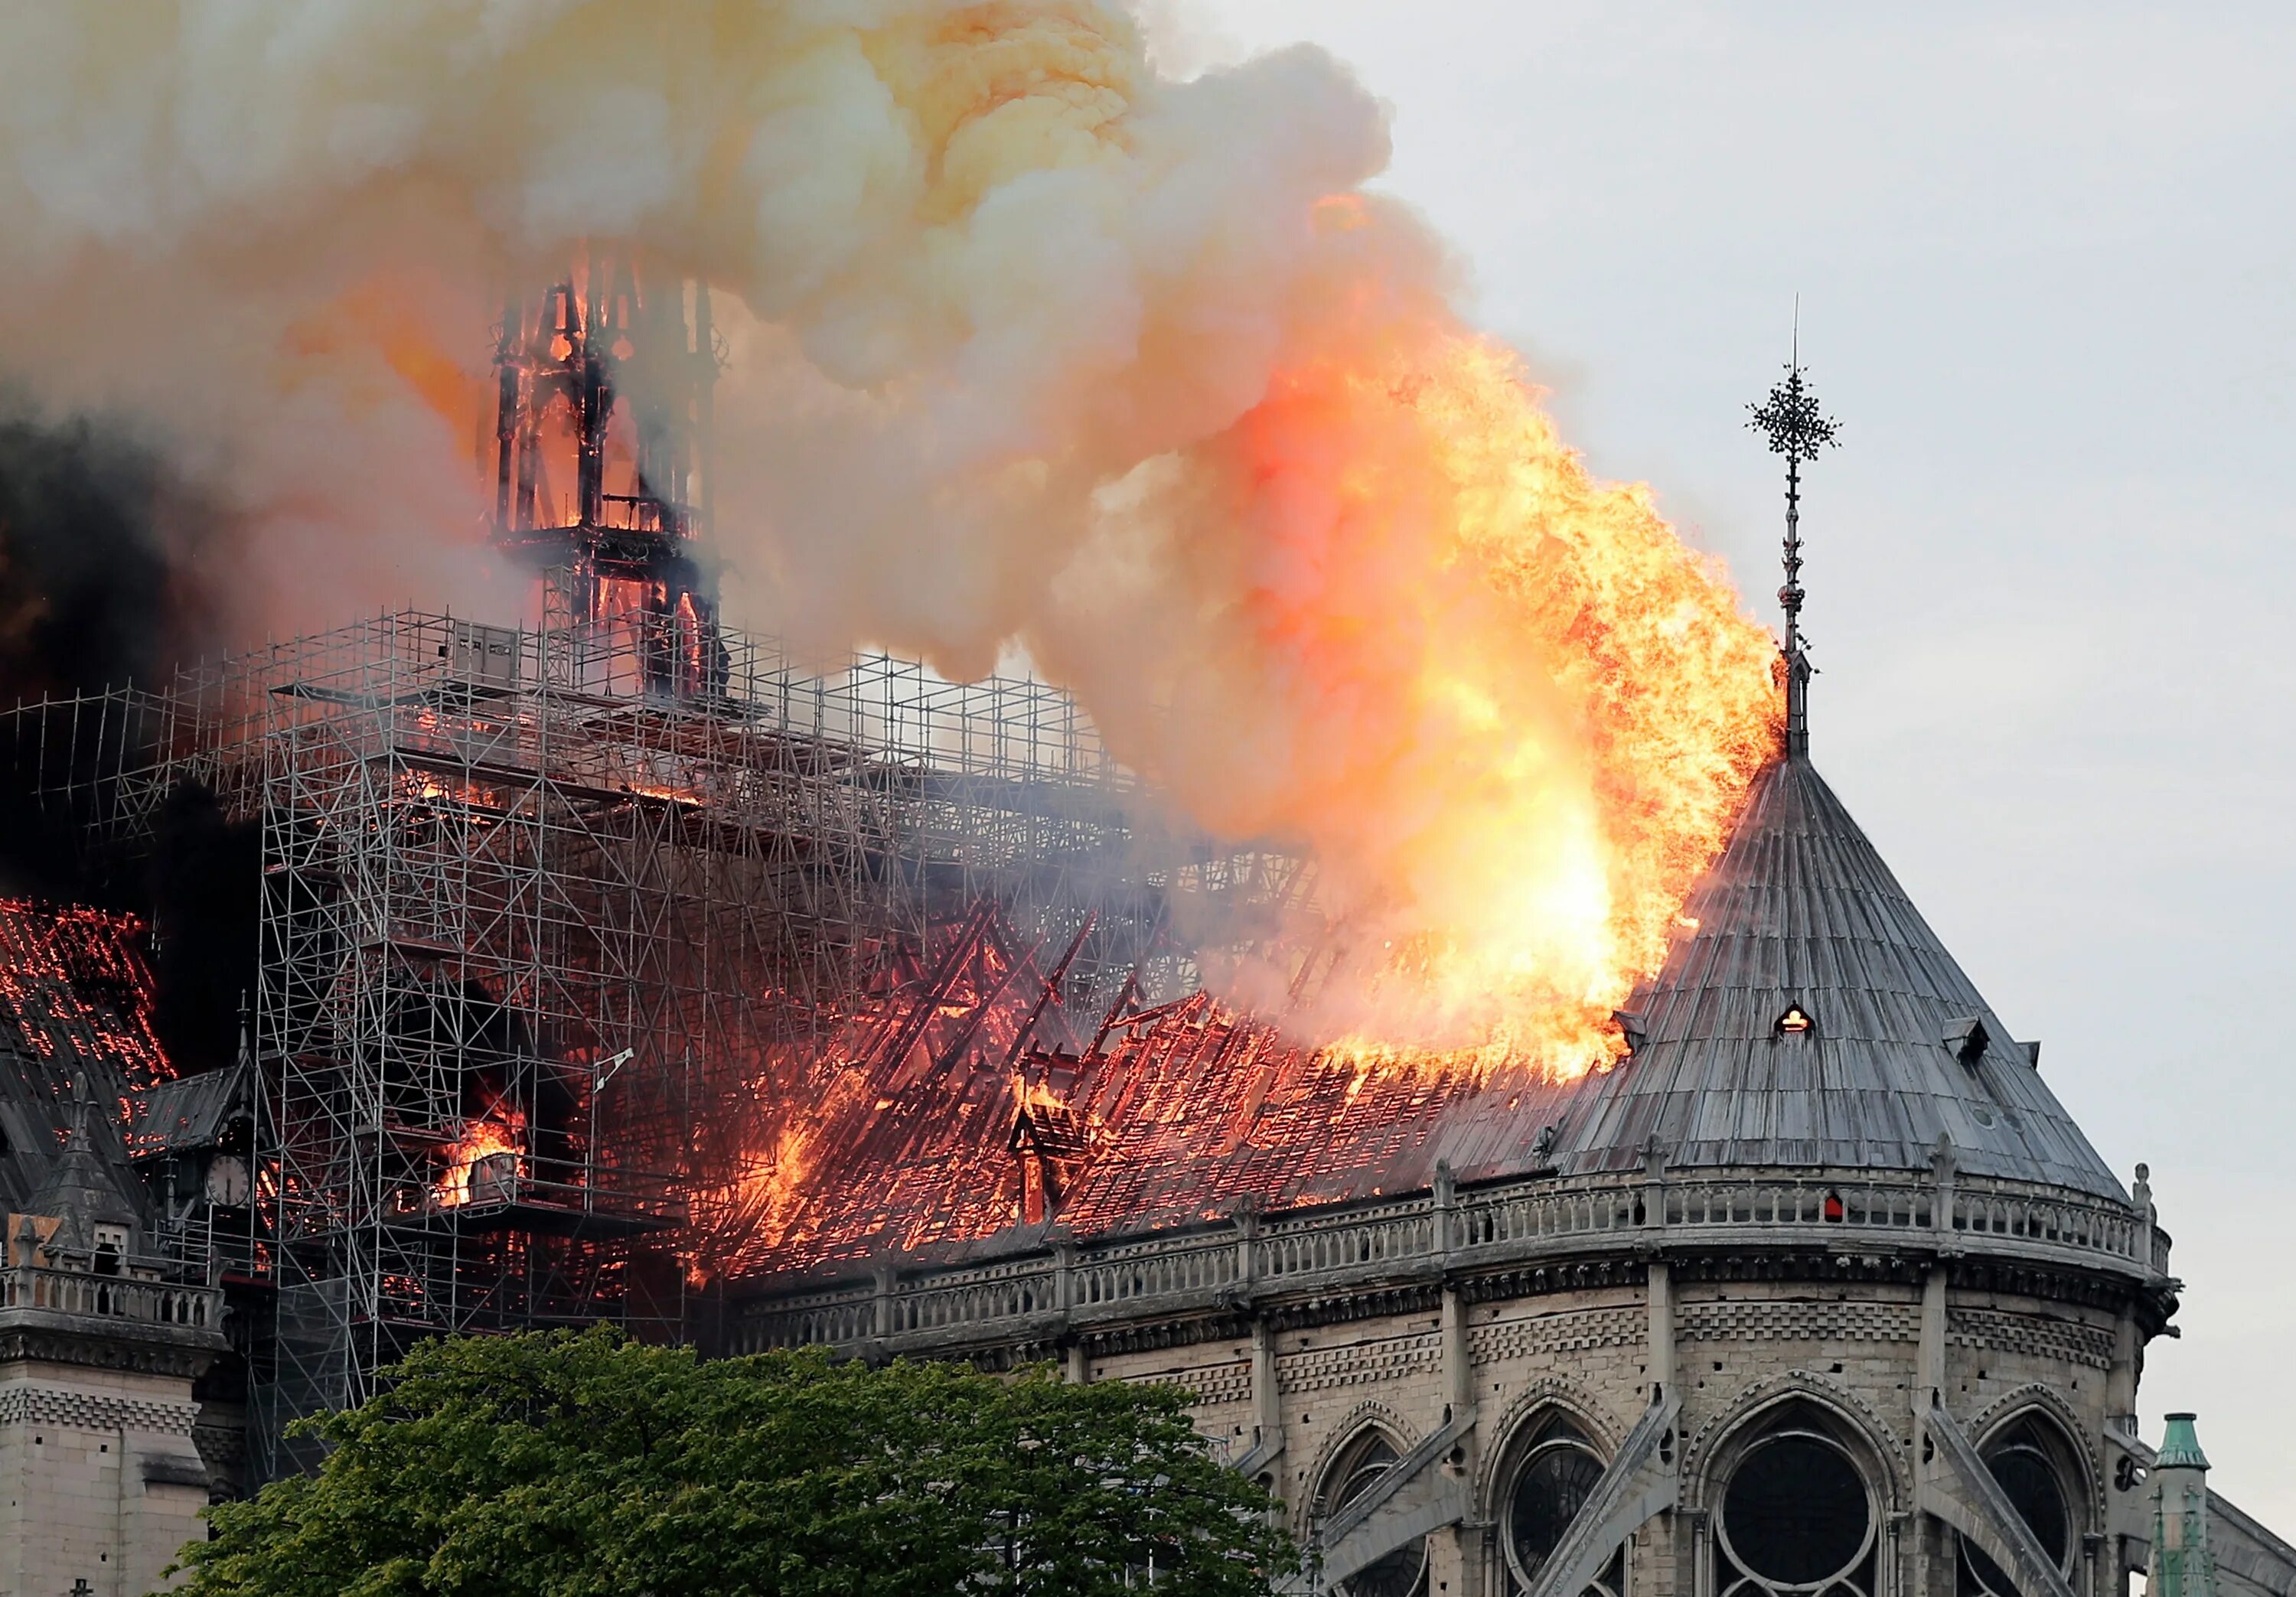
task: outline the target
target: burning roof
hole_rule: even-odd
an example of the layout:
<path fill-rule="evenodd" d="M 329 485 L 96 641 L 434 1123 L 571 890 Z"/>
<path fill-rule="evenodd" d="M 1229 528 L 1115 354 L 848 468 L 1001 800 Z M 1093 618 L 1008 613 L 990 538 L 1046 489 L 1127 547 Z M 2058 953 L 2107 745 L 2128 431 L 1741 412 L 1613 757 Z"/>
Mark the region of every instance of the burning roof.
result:
<path fill-rule="evenodd" d="M 1653 1138 L 1674 1167 L 1922 1171 L 1944 1134 L 1965 1172 L 2120 1196 L 2119 1185 L 1895 880 L 1862 832 L 1806 759 L 1779 759 L 1759 778 L 1726 849 L 1693 891 L 1668 958 L 1620 1018 L 1634 1047 L 1620 1065 L 1562 1082 L 1536 1073 L 1448 1069 L 1441 1057 L 1382 1061 L 1287 1044 L 1272 1025 L 1229 1011 L 1206 995 L 1103 1018 L 1090 1044 L 1062 1053 L 1028 1046 L 1046 983 L 1003 948 L 986 910 L 954 933 L 932 979 L 869 1018 L 812 1085 L 821 1112 L 781 1142 L 766 1204 L 716 1263 L 734 1276 L 841 1270 L 883 1253 L 912 1259 L 1027 1246 L 1054 1227 L 1077 1237 L 1148 1231 L 1219 1219 L 1243 1208 L 1305 1208 L 1430 1187 L 1441 1163 L 1464 1183 L 1544 1172 L 1591 1175 L 1638 1168 Z"/>
<path fill-rule="evenodd" d="M 128 1087 L 139 1093 L 176 1075 L 153 1028 L 153 979 L 141 946 L 145 927 L 138 917 L 81 906 L 60 906 L 21 898 L 0 898 L 0 1019 L 6 1040 L 44 1061 L 64 1061 L 92 1057 L 112 1061 Z"/>
<path fill-rule="evenodd" d="M 948 1002 L 932 1007 L 908 1048 L 832 1069 L 831 1108 L 792 1148 L 796 1167 L 778 1175 L 800 1192 L 781 1223 L 744 1239 L 722 1263 L 734 1274 L 776 1273 L 864 1258 L 882 1249 L 912 1256 L 954 1251 L 994 1237 L 1014 1242 L 1051 1221 L 1078 1235 L 1151 1230 L 1214 1219 L 1243 1206 L 1298 1208 L 1425 1186 L 1433 1175 L 1432 1126 L 1446 1126 L 1445 1150 L 1470 1173 L 1498 1174 L 1526 1158 L 1538 1131 L 1575 1090 L 1528 1074 L 1509 1082 L 1446 1075 L 1439 1068 L 1368 1070 L 1348 1055 L 1287 1044 L 1271 1025 L 1234 1013 L 1203 994 L 1121 1020 L 1080 1056 L 1027 1051 L 1004 1069 L 993 1056 L 1029 1001 L 963 1012 Z M 895 1031 L 929 1008 L 922 999 L 880 1023 Z M 991 1043 L 943 1046 L 969 1023 Z"/>
<path fill-rule="evenodd" d="M 70 1097 L 79 1082 L 107 1111 L 91 1118 L 90 1135 L 99 1156 L 124 1160 L 135 1141 L 147 1094 L 176 1076 L 153 1026 L 153 981 L 141 946 L 145 927 L 135 916 L 20 898 L 0 898 L 0 1048 L 12 1056 L 0 1070 L 0 1200 L 19 1200 L 42 1180 L 70 1121 Z"/>

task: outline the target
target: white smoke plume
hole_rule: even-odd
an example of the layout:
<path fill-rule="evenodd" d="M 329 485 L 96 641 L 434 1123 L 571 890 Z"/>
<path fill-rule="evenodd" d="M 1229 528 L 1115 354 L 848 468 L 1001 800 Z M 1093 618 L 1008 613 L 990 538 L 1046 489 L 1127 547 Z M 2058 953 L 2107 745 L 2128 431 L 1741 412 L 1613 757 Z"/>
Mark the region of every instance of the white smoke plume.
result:
<path fill-rule="evenodd" d="M 1593 1024 L 1662 946 L 1676 908 L 1774 737 L 1767 637 L 1653 512 L 1645 493 L 1592 482 L 1540 413 L 1513 360 L 1460 325 L 1444 250 L 1401 208 L 1360 192 L 1387 159 L 1385 111 L 1327 54 L 1302 46 L 1178 82 L 1158 76 L 1128 11 L 1087 0 L 111 0 L 0 10 L 0 373 L 49 407 L 138 416 L 243 528 L 221 588 L 239 628 L 304 629 L 406 594 L 488 607 L 472 382 L 505 285 L 546 283 L 586 246 L 636 251 L 710 283 L 730 312 L 734 356 L 720 390 L 718 504 L 732 615 L 824 654 L 864 641 L 923 653 L 947 673 L 977 675 L 1015 643 L 1078 692 L 1119 749 L 1206 825 L 1309 848 L 1357 944 L 1351 979 L 1316 1025 L 1373 1040 L 1593 1051 Z"/>

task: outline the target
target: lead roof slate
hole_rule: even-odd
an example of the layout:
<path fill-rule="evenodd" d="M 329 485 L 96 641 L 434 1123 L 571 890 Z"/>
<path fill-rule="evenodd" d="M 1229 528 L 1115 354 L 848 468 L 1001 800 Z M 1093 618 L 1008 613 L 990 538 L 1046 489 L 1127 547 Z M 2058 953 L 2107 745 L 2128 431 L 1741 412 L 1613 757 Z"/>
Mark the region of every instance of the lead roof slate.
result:
<path fill-rule="evenodd" d="M 2004 1025 L 1940 942 L 1837 797 L 1805 758 L 1780 759 L 1758 778 L 1726 849 L 1694 888 L 1683 913 L 1694 926 L 1626 1007 L 1641 1038 L 1628 1059 L 1608 1075 L 1589 1078 L 1563 1123 L 1554 1154 L 1563 1174 L 1636 1168 L 1653 1134 L 1675 1167 L 1784 1167 L 1903 1170 L 1925 1168 L 1940 1133 L 1950 1134 L 1959 1169 L 2125 1197 L 2123 1190 Z M 1777 1021 L 1794 1004 L 1812 1018 L 1808 1033 L 1780 1033 Z M 1983 1027 L 1983 1048 L 1961 1051 L 1972 1019 Z"/>
<path fill-rule="evenodd" d="M 214 1147 L 229 1136 L 234 1122 L 250 1118 L 252 1109 L 249 1067 L 244 1062 L 157 1085 L 149 1093 L 132 1142 L 137 1158 Z"/>

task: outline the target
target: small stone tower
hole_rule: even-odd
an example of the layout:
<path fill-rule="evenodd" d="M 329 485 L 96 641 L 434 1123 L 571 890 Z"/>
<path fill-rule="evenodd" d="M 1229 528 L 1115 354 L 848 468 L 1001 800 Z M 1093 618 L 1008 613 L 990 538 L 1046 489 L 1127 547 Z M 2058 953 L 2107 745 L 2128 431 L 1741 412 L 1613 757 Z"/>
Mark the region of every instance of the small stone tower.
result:
<path fill-rule="evenodd" d="M 202 1534 L 198 1514 L 210 1501 L 209 1478 L 195 1445 L 193 1382 L 225 1349 L 220 1289 L 177 1279 L 169 1262 L 152 1256 L 121 1162 L 107 1159 L 97 1146 L 96 1103 L 77 1089 L 67 1141 L 19 1211 L 7 1214 L 0 1253 L 0 1594 L 19 1597 L 78 1592 L 91 1597 L 136 1597 L 155 1588 L 183 1544 Z"/>
<path fill-rule="evenodd" d="M 2197 1441 L 2193 1413 L 2169 1413 L 2163 1444 L 2154 1460 L 2151 1478 L 2154 1511 L 2151 1553 L 2147 1567 L 2147 1597 L 2217 1597 L 2217 1580 L 2209 1536 L 2210 1509 L 2206 1474 L 2210 1465 Z"/>

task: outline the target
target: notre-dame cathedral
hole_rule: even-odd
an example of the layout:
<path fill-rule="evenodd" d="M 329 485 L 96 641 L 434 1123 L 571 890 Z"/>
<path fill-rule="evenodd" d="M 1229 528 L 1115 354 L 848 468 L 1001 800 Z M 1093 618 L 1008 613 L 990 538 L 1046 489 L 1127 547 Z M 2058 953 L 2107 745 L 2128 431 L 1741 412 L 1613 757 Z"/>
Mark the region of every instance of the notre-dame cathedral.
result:
<path fill-rule="evenodd" d="M 1150 997 L 1131 978 L 1105 1011 L 1064 1015 L 1059 967 L 1040 977 L 999 937 L 994 901 L 967 910 L 866 1047 L 827 1058 L 801 1176 L 768 1200 L 661 1328 L 719 1353 L 821 1345 L 854 1356 L 1059 1362 L 1072 1380 L 1176 1382 L 1229 1463 L 1269 1486 L 1307 1553 L 1309 1590 L 1353 1597 L 2119 1597 L 2143 1571 L 2155 1597 L 2296 1597 L 2296 1550 L 2212 1490 L 2192 1415 L 2140 1437 L 2136 1399 L 2147 1344 L 2170 1330 L 2179 1291 L 2144 1166 L 2124 1187 L 2048 1089 L 2037 1043 L 2017 1041 L 1939 942 L 1811 762 L 1789 520 L 1786 737 L 1688 901 L 1665 963 L 1614 1016 L 1623 1055 L 1581 1077 L 1366 1068 L 1347 1052 L 1301 1047 L 1199 990 Z M 155 1585 L 210 1500 L 251 1488 L 246 1401 L 286 1343 L 289 1314 L 266 1260 L 303 1266 L 305 1297 L 378 1346 L 390 1313 L 406 1337 L 486 1326 L 418 1317 L 425 1283 L 367 1266 L 373 1302 L 358 1319 L 348 1227 L 267 1230 L 291 1198 L 324 1211 L 329 1191 L 294 1189 L 253 1132 L 270 1070 L 307 1070 L 341 1117 L 381 1234 L 443 1239 L 444 1256 L 498 1232 L 572 1237 L 606 1224 L 594 1175 L 543 1187 L 532 1151 L 506 1139 L 441 1186 L 445 1137 L 379 1175 L 394 1130 L 333 1063 L 284 1054 L 186 1077 L 164 1057 L 132 918 L 0 899 L 0 1597 L 133 1597 Z M 487 717 L 497 740 L 529 635 L 463 627 L 438 647 L 439 683 L 348 704 L 413 707 L 425 762 L 403 790 L 433 836 L 447 774 L 481 769 L 478 738 L 436 748 L 441 718 Z M 671 1220 L 621 1216 L 673 1286 L 691 1279 Z M 584 706 L 660 717 L 660 681 Z M 335 994 L 335 945 L 318 939 L 308 995 Z M 498 668 L 469 673 L 456 659 L 480 631 Z M 636 805 L 636 790 L 591 783 L 600 804 Z M 628 1049 L 591 1068 L 595 1098 Z"/>
<path fill-rule="evenodd" d="M 2144 1571 L 2156 1597 L 2296 1591 L 2296 1550 L 2213 1491 L 2191 1414 L 2175 1415 L 2157 1448 L 2139 1437 L 2136 1397 L 2147 1343 L 2169 1330 L 2179 1290 L 2143 1165 L 2124 1188 L 2047 1087 L 2037 1043 L 2016 1040 L 1939 940 L 1810 760 L 1798 512 L 1799 469 L 1833 438 L 1797 364 L 1753 419 L 1787 463 L 1784 746 L 1755 782 L 1726 846 L 1688 897 L 1669 957 L 1615 1016 L 1627 1051 L 1613 1067 L 1565 1082 L 1364 1070 L 1346 1055 L 1302 1050 L 1198 996 L 1111 1011 L 1086 1048 L 1031 1053 L 1005 1096 L 952 1052 L 882 1052 L 860 1093 L 867 1123 L 824 1151 L 794 1213 L 728 1296 L 730 1341 L 741 1348 L 821 1344 L 862 1355 L 1063 1360 L 1072 1380 L 1170 1380 L 1193 1392 L 1200 1426 L 1286 1505 L 1317 1593 L 1388 1597 L 2114 1597 Z"/>
<path fill-rule="evenodd" d="M 1062 1361 L 1073 1379 L 1177 1381 L 1230 1461 L 1275 1486 L 1311 1557 L 1316 1590 L 1360 1596 L 2112 1596 L 2149 1564 L 2167 1591 L 2296 1591 L 2296 1551 L 2212 1491 L 2189 1417 L 2148 1445 L 2135 1417 L 2145 1344 L 2169 1326 L 2179 1289 L 2142 1167 L 2124 1188 L 2049 1093 L 2035 1045 L 2015 1041 L 1948 954 L 1806 757 L 1791 753 L 1761 776 L 1729 845 L 1685 908 L 1692 931 L 1620 1017 L 1632 1049 L 1615 1069 L 1562 1085 L 1368 1083 L 1201 1000 L 1145 1011 L 1074 1058 L 1032 1056 L 1022 1085 L 889 1078 L 871 1110 L 886 1134 L 824 1160 L 804 1210 L 730 1293 L 719 1337 L 729 1350 L 822 1343 L 860 1355 Z M 0 1593 L 145 1591 L 213 1497 L 244 1489 L 236 1355 L 225 1337 L 226 1248 L 203 1281 L 146 1255 L 155 1219 L 234 1232 L 249 1204 L 249 1089 L 236 1071 L 138 1086 L 152 1048 L 124 921 L 16 905 L 9 909 L 11 1062 L 0 1103 L 9 1255 L 0 1274 L 0 1464 L 12 1482 L 0 1527 Z M 924 1224 L 906 1209 L 967 1160 L 991 1191 L 972 1224 Z"/>
<path fill-rule="evenodd" d="M 2179 1290 L 2143 1166 L 2124 1187 L 2048 1090 L 2037 1044 L 2015 1040 L 1935 936 L 1799 745 L 1759 777 L 1728 845 L 1685 908 L 1689 931 L 1619 1018 L 1631 1049 L 1615 1068 L 1563 1085 L 1365 1083 L 1199 1001 L 1151 1014 L 1077 1060 L 1044 1059 L 1008 1118 L 976 1117 L 964 1085 L 888 1079 L 877 1110 L 911 1132 L 822 1173 L 806 1213 L 735 1300 L 733 1339 L 742 1348 L 823 1343 L 859 1355 L 1063 1360 L 1074 1379 L 1178 1381 L 1235 1465 L 1273 1485 L 1311 1554 L 1316 1589 L 1360 1597 L 2113 1597 L 2151 1563 L 2161 1591 L 2296 1591 L 2296 1551 L 2212 1491 L 2189 1415 L 2156 1447 L 2139 1437 L 2136 1400 L 2147 1343 L 2169 1327 Z M 994 1140 L 1011 1222 L 963 1233 L 920 1223 L 902 1205 Z"/>

